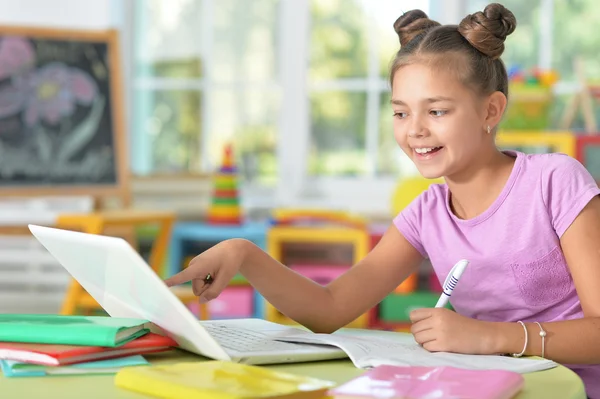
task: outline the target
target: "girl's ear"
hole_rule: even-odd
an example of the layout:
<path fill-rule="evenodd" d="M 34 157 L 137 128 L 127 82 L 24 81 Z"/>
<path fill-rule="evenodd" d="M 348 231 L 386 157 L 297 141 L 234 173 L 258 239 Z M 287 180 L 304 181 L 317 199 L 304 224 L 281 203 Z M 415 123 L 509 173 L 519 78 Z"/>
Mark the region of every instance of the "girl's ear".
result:
<path fill-rule="evenodd" d="M 494 128 L 499 124 L 501 120 L 507 105 L 507 98 L 502 92 L 496 91 L 490 95 L 487 100 L 487 105 L 485 111 L 485 118 L 484 122 L 486 126 L 488 125 Z"/>

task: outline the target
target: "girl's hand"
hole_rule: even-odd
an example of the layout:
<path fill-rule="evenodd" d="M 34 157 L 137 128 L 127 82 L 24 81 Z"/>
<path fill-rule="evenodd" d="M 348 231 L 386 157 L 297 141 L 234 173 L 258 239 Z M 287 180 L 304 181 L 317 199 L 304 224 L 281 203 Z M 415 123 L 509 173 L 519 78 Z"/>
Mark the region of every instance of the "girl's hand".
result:
<path fill-rule="evenodd" d="M 493 354 L 493 343 L 494 329 L 492 323 L 469 318 L 445 308 L 423 308 L 410 312 L 410 318 L 412 323 L 411 332 L 418 343 L 424 348 L 432 352 L 450 352 L 466 354 Z"/>
<path fill-rule="evenodd" d="M 219 243 L 193 258 L 187 267 L 180 272 L 165 280 L 166 286 L 172 286 L 177 285 L 191 281 L 194 294 L 200 297 L 200 302 L 203 303 L 216 298 L 238 272 L 244 259 L 244 247 L 239 239 L 231 239 Z"/>

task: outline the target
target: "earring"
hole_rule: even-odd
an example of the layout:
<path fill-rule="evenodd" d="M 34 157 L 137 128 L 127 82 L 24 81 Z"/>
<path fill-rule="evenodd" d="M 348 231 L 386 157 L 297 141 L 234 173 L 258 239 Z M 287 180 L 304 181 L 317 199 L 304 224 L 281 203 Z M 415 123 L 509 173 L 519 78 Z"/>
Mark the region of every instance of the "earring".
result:
<path fill-rule="evenodd" d="M 491 133 L 491 129 L 489 125 L 487 127 L 487 133 L 490 134 Z"/>

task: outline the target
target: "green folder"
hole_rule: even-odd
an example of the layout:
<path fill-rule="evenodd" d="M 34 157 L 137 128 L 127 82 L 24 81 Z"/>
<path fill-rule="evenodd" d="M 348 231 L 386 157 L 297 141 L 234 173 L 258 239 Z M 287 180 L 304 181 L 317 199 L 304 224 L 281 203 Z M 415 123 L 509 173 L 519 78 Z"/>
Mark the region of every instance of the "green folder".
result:
<path fill-rule="evenodd" d="M 94 316 L 34 314 L 0 314 L 0 342 L 21 342 L 51 344 L 115 347 L 122 345 L 149 332 L 148 321 L 140 319 L 121 318 L 100 316 Z"/>

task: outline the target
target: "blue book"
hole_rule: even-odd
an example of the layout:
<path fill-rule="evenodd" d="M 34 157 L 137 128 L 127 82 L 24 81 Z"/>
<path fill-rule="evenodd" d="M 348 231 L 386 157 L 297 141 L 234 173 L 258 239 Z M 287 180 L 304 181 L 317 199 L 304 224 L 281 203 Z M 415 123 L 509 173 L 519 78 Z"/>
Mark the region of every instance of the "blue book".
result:
<path fill-rule="evenodd" d="M 130 356 L 104 360 L 80 363 L 62 366 L 48 366 L 21 362 L 9 360 L 0 360 L 0 367 L 5 377 L 34 377 L 56 375 L 72 375 L 95 374 L 114 374 L 124 367 L 147 365 L 149 364 L 143 356 L 139 355 Z"/>

